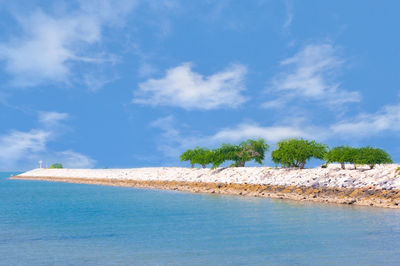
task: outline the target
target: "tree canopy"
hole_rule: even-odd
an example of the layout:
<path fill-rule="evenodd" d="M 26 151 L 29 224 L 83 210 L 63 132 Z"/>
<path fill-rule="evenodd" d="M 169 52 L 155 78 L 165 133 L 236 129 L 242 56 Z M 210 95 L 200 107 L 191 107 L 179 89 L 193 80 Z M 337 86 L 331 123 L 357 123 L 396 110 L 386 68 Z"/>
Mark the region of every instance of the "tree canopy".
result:
<path fill-rule="evenodd" d="M 241 142 L 236 152 L 235 153 L 235 159 L 234 157 L 235 166 L 244 167 L 246 162 L 253 160 L 257 163 L 261 164 L 265 157 L 265 152 L 269 149 L 269 145 L 265 142 L 265 140 L 260 138 L 260 139 L 255 140 L 249 139 L 245 141 Z"/>
<path fill-rule="evenodd" d="M 370 146 L 366 147 L 363 147 L 358 149 L 357 154 L 355 158 L 355 162 L 356 164 L 360 164 L 369 165 L 371 170 L 374 168 L 376 164 L 384 164 L 393 163 L 391 156 L 388 153 L 381 149 L 377 148 L 369 147 Z"/>
<path fill-rule="evenodd" d="M 232 166 L 239 167 L 244 167 L 246 162 L 254 160 L 257 163 L 261 164 L 265 157 L 265 152 L 269 149 L 269 145 L 265 141 L 265 140 L 260 138 L 256 140 L 249 139 L 240 143 L 239 145 L 226 144 L 222 144 L 221 147 L 215 150 L 215 155 L 214 159 L 215 165 L 213 166 L 218 166 L 226 161 L 232 161 L 234 162 Z"/>
<path fill-rule="evenodd" d="M 204 169 L 209 164 L 213 162 L 213 156 L 212 151 L 209 150 L 204 148 L 198 147 L 194 148 L 196 149 L 190 149 L 186 151 L 180 156 L 180 160 L 183 161 L 190 161 L 191 166 L 194 167 L 195 163 L 201 165 Z"/>
<path fill-rule="evenodd" d="M 63 165 L 60 163 L 55 163 L 49 166 L 51 167 L 48 168 L 63 168 Z"/>
<path fill-rule="evenodd" d="M 298 167 L 302 170 L 304 168 L 306 163 L 312 158 L 323 159 L 327 151 L 328 147 L 324 144 L 319 143 L 315 141 L 311 141 L 303 139 L 286 139 L 288 140 L 283 140 L 277 143 L 277 149 L 273 151 L 271 155 L 274 163 L 280 164 L 284 167 Z"/>
<path fill-rule="evenodd" d="M 198 147 L 192 150 L 186 150 L 180 157 L 181 161 L 189 161 L 193 168 L 194 164 L 199 164 L 205 167 L 211 163 L 213 168 L 219 167 L 223 163 L 227 161 L 234 161 L 233 166 L 238 167 L 244 167 L 246 162 L 253 160 L 261 165 L 265 157 L 265 152 L 269 149 L 269 145 L 262 139 L 253 140 L 249 139 L 242 142 L 238 145 L 226 144 L 222 144 L 218 149 L 210 150 Z"/>
<path fill-rule="evenodd" d="M 326 164 L 334 162 L 340 163 L 342 168 L 345 169 L 345 163 L 353 163 L 356 170 L 358 164 L 370 165 L 371 170 L 377 164 L 384 164 L 393 162 L 389 154 L 383 150 L 378 148 L 368 147 L 357 148 L 346 146 L 338 146 L 329 150 L 327 145 L 311 140 L 293 138 L 280 141 L 276 144 L 277 148 L 271 153 L 272 160 L 275 164 L 279 164 L 283 167 L 296 167 L 303 169 L 306 163 L 313 158 L 322 160 L 326 160 Z M 212 150 L 200 147 L 189 149 L 182 153 L 180 157 L 180 161 L 189 161 L 192 167 L 199 165 L 204 168 L 211 164 L 212 168 L 216 168 L 225 162 L 232 161 L 231 167 L 244 167 L 247 161 L 254 161 L 259 164 L 262 164 L 269 146 L 263 138 L 257 139 L 248 139 L 237 145 L 229 144 L 221 144 L 221 146 Z M 62 168 L 62 164 L 54 164 L 49 168 Z"/>
<path fill-rule="evenodd" d="M 345 170 L 345 163 L 350 163 L 354 164 L 356 159 L 357 151 L 357 149 L 352 147 L 346 146 L 337 146 L 339 147 L 335 147 L 328 151 L 325 155 L 325 159 L 327 163 L 331 163 L 336 162 L 341 164 L 341 168 Z"/>

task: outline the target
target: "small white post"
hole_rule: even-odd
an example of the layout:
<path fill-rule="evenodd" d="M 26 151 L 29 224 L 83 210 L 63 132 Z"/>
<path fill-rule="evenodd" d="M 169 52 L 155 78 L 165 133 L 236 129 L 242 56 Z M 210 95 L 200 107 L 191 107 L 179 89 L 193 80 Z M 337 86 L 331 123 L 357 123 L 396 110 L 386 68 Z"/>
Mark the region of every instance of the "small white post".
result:
<path fill-rule="evenodd" d="M 39 168 L 42 168 L 42 165 L 43 161 L 41 160 L 39 160 Z"/>

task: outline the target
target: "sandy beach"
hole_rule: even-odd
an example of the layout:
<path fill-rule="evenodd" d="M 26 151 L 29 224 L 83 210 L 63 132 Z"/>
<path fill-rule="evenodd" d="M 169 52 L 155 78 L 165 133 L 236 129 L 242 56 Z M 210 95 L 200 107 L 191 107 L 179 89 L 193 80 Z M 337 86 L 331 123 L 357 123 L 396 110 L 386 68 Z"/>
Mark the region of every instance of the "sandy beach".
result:
<path fill-rule="evenodd" d="M 208 169 L 169 167 L 118 169 L 35 169 L 11 178 L 12 179 L 26 179 L 104 185 L 175 190 L 199 193 L 210 193 L 229 194 L 246 196 L 289 199 L 372 206 L 394 208 L 400 208 L 400 178 L 395 171 L 400 165 L 392 164 L 383 166 L 379 165 L 370 170 L 366 167 L 359 167 L 356 171 L 350 165 L 344 170 L 337 165 L 331 165 L 327 168 L 297 169 L 288 169 L 265 167 L 247 167 Z"/>

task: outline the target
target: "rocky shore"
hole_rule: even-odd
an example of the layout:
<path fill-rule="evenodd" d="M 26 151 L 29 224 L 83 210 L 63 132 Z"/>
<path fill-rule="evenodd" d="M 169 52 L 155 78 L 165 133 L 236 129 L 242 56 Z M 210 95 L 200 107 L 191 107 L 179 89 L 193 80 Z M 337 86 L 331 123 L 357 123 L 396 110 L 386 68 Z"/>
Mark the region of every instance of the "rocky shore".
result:
<path fill-rule="evenodd" d="M 176 190 L 200 193 L 213 193 L 300 200 L 361 205 L 394 208 L 400 208 L 400 176 L 396 171 L 399 165 L 391 165 L 379 166 L 369 171 L 367 167 L 356 169 L 342 169 L 337 165 L 331 165 L 327 168 L 299 169 L 285 169 L 265 167 L 220 168 L 215 170 L 168 167 L 158 168 L 110 169 L 35 169 L 11 178 L 12 179 L 24 179 L 54 181 L 103 185 Z"/>

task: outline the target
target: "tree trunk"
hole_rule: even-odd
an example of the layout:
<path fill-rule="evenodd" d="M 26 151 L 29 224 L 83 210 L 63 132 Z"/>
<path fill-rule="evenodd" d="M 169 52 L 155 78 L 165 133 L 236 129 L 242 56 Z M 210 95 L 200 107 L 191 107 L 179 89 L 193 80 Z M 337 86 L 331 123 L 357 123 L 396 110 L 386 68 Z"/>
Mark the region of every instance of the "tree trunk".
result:
<path fill-rule="evenodd" d="M 245 161 L 239 161 L 237 162 L 236 163 L 236 167 L 245 167 Z"/>
<path fill-rule="evenodd" d="M 208 166 L 206 164 L 202 164 L 202 168 L 206 168 Z"/>
<path fill-rule="evenodd" d="M 375 165 L 373 164 L 369 165 L 371 170 L 372 169 L 373 169 Z"/>
<path fill-rule="evenodd" d="M 342 161 L 341 166 L 342 167 L 340 168 L 345 169 L 345 165 Z"/>
<path fill-rule="evenodd" d="M 305 162 L 301 162 L 299 165 L 300 169 L 304 169 L 305 165 Z"/>

